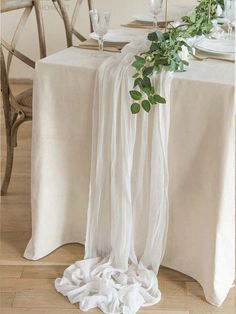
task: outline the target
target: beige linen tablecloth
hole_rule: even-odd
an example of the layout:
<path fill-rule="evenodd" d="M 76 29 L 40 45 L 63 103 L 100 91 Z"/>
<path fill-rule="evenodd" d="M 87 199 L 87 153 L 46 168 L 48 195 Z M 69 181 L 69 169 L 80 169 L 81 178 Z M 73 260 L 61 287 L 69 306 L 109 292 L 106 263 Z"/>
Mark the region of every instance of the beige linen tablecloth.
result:
<path fill-rule="evenodd" d="M 167 246 L 163 264 L 193 277 L 202 285 L 207 300 L 213 304 L 220 305 L 226 297 L 235 277 L 234 260 L 235 209 L 234 204 L 234 68 L 232 63 L 212 60 L 202 61 L 192 60 L 187 72 L 174 74 L 171 92 L 171 120 L 169 146 L 169 163 L 170 183 L 169 187 L 170 217 Z M 40 61 L 37 65 L 34 87 L 32 166 L 32 223 L 33 227 L 32 238 L 25 251 L 25 258 L 36 260 L 43 257 L 61 245 L 71 242 L 85 243 L 86 215 L 88 203 L 90 164 L 91 158 L 92 108 L 96 69 L 109 54 L 98 57 L 96 51 L 88 51 L 76 48 L 69 48 Z M 140 229 L 140 241 L 142 241 L 142 233 Z"/>

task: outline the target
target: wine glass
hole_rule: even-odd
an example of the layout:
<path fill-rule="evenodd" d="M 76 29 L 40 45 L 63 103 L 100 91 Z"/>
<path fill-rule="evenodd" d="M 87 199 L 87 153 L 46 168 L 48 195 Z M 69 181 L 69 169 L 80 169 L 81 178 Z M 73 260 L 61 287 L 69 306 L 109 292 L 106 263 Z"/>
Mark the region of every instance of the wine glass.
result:
<path fill-rule="evenodd" d="M 153 20 L 154 28 L 157 29 L 158 29 L 158 24 L 157 17 L 160 11 L 162 6 L 163 0 L 149 0 L 149 4 L 150 12 L 151 12 L 153 16 Z"/>
<path fill-rule="evenodd" d="M 110 12 L 107 11 L 103 12 L 99 12 L 96 10 L 90 10 L 89 12 L 91 19 L 93 27 L 93 29 L 95 33 L 98 37 L 98 41 L 99 49 L 100 52 L 103 51 L 104 45 L 104 35 L 107 34 L 109 26 L 110 16 Z"/>
<path fill-rule="evenodd" d="M 235 1 L 233 0 L 226 0 L 225 3 L 224 13 L 224 17 L 225 17 L 227 21 L 228 31 L 228 38 L 231 38 L 232 36 L 232 27 L 233 23 L 235 20 Z"/>

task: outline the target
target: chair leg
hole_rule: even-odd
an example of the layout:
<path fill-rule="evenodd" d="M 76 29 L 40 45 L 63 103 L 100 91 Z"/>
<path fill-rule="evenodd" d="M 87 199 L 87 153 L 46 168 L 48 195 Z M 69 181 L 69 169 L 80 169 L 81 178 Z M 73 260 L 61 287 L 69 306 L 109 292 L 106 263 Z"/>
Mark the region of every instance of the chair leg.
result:
<path fill-rule="evenodd" d="M 18 119 L 17 120 L 17 115 L 16 113 L 13 117 L 12 124 L 11 128 L 7 123 L 6 131 L 7 149 L 7 156 L 6 160 L 5 173 L 1 189 L 1 194 L 2 196 L 7 194 L 8 187 L 10 182 L 13 164 L 14 154 L 14 149 L 17 145 L 17 135 L 19 127 L 24 121 L 27 121 L 31 119 L 27 118 L 26 118 L 24 113 L 20 111 L 20 115 Z"/>
<path fill-rule="evenodd" d="M 14 147 L 10 147 L 12 146 L 8 144 L 10 143 L 7 143 L 7 156 L 6 161 L 5 172 L 3 181 L 1 189 L 1 194 L 2 196 L 7 194 L 7 192 L 11 177 L 13 163 L 14 153 Z"/>

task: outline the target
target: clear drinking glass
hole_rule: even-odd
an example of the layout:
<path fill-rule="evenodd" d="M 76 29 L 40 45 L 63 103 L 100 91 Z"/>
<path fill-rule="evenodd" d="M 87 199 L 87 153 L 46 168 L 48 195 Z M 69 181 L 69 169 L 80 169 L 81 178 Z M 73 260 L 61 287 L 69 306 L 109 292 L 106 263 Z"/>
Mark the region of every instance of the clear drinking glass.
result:
<path fill-rule="evenodd" d="M 157 17 L 161 10 L 162 5 L 163 1 L 164 0 L 149 0 L 149 5 L 150 11 L 153 16 L 153 20 L 154 28 L 157 29 L 158 29 L 158 22 Z"/>
<path fill-rule="evenodd" d="M 235 1 L 233 0 L 226 0 L 225 2 L 224 13 L 224 17 L 226 18 L 228 26 L 228 38 L 231 38 L 232 36 L 232 32 L 233 24 L 235 21 Z"/>
<path fill-rule="evenodd" d="M 90 10 L 89 14 L 90 14 L 91 19 L 93 27 L 93 29 L 95 33 L 98 37 L 99 51 L 103 51 L 104 43 L 104 35 L 108 32 L 110 17 L 110 12 L 106 11 L 107 12 L 99 12 L 96 10 Z"/>

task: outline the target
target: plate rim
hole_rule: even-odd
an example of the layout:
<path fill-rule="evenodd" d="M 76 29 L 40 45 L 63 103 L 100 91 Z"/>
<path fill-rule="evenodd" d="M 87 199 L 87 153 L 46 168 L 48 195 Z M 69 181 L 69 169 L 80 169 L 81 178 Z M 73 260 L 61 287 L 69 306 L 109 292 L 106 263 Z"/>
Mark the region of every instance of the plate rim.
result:
<path fill-rule="evenodd" d="M 199 45 L 197 44 L 199 44 L 207 38 L 205 38 L 203 39 L 198 42 L 194 44 L 194 48 L 198 49 L 200 51 L 211 53 L 225 55 L 234 55 L 235 53 L 235 51 L 232 52 L 232 51 L 225 52 L 213 50 L 206 48 L 197 46 Z"/>

